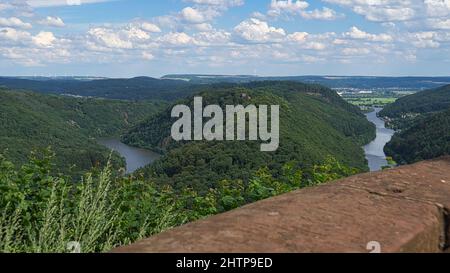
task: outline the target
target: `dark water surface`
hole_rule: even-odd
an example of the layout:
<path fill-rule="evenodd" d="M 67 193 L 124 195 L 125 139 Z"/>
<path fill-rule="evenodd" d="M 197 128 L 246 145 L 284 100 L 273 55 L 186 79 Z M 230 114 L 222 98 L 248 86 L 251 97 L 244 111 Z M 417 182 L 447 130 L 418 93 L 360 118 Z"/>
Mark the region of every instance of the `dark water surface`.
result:
<path fill-rule="evenodd" d="M 108 138 L 106 139 L 99 139 L 98 142 L 102 145 L 106 147 L 119 153 L 123 157 L 125 158 L 126 162 L 126 170 L 127 174 L 131 173 L 142 167 L 146 166 L 152 163 L 160 157 L 160 155 L 156 153 L 149 150 L 132 147 L 120 142 L 120 140 L 115 138 Z"/>
<path fill-rule="evenodd" d="M 364 147 L 366 157 L 369 162 L 369 166 L 371 171 L 378 171 L 382 169 L 382 167 L 387 166 L 388 164 L 384 150 L 385 145 L 391 140 L 395 132 L 394 130 L 388 129 L 385 126 L 385 122 L 381 119 L 376 116 L 383 108 L 375 108 L 375 111 L 370 113 L 366 114 L 368 120 L 376 125 L 376 139 Z"/>

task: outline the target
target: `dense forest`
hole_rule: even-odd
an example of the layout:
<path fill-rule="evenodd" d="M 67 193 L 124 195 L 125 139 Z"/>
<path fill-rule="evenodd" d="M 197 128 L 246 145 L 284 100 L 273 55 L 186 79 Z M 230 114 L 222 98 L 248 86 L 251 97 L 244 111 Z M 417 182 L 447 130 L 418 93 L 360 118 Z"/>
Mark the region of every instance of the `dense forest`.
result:
<path fill-rule="evenodd" d="M 386 153 L 394 158 L 398 162 L 404 164 L 412 163 L 424 160 L 431 159 L 450 154 L 450 107 L 449 110 L 429 116 L 429 117 L 417 119 L 412 126 L 394 135 L 393 139 L 391 141 L 385 148 Z"/>
<path fill-rule="evenodd" d="M 344 165 L 361 170 L 367 170 L 367 164 L 361 146 L 374 138 L 375 132 L 374 126 L 366 120 L 357 107 L 347 103 L 333 91 L 318 85 L 312 85 L 290 82 L 259 82 L 241 85 L 224 84 L 204 87 L 198 95 L 203 97 L 204 105 L 217 104 L 221 106 L 242 104 L 267 105 L 280 105 L 280 148 L 274 153 L 259 152 L 260 143 L 244 141 L 226 142 L 218 141 L 174 142 L 170 136 L 171 126 L 175 120 L 170 117 L 171 107 L 146 121 L 139 124 L 122 137 L 124 142 L 131 145 L 160 151 L 166 155 L 143 171 L 147 177 L 156 177 L 159 183 L 172 185 L 177 190 L 187 185 L 202 192 L 215 187 L 222 179 L 241 180 L 247 183 L 253 173 L 261 167 L 268 167 L 272 175 L 280 175 L 283 166 L 289 163 L 296 169 L 302 169 L 306 178 L 314 163 L 318 164 L 331 155 Z M 193 98 L 176 102 L 192 106 Z"/>
<path fill-rule="evenodd" d="M 193 93 L 195 89 L 193 85 L 185 81 L 167 80 L 163 80 L 147 77 L 139 77 L 128 79 L 106 79 L 86 80 L 60 79 L 49 79 L 45 78 L 40 80 L 31 79 L 11 78 L 0 77 L 0 85 L 12 89 L 23 89 L 43 93 L 60 94 L 58 95 L 66 94 L 87 97 L 95 97 L 113 99 L 136 100 L 175 100 Z"/>
<path fill-rule="evenodd" d="M 380 112 L 380 115 L 386 117 L 390 126 L 398 130 L 392 139 L 385 148 L 386 153 L 394 158 L 394 160 L 401 164 L 407 164 L 450 154 L 450 129 L 449 125 L 450 115 L 450 84 L 439 88 L 423 91 L 400 99 L 393 104 L 387 106 L 384 110 Z"/>
<path fill-rule="evenodd" d="M 206 84 L 230 83 L 243 84 L 252 82 L 271 81 L 291 81 L 322 85 L 331 88 L 345 88 L 395 90 L 421 90 L 440 87 L 443 83 L 450 83 L 450 77 L 346 77 L 324 76 L 303 76 L 281 77 L 261 77 L 248 75 L 236 76 L 210 75 L 192 75 L 166 75 L 160 79 L 148 77 L 139 77 L 128 79 L 121 79 L 69 77 L 52 78 L 38 77 L 19 78 L 9 77 L 0 77 L 0 85 L 12 89 L 30 90 L 41 93 L 66 94 L 114 99 L 143 100 L 156 99 L 172 101 L 182 97 L 186 97 L 196 92 L 196 89 Z"/>
<path fill-rule="evenodd" d="M 95 138 L 102 137 L 119 136 L 134 125 L 155 113 L 166 104 L 159 102 L 133 102 L 114 100 L 82 98 L 75 98 L 51 95 L 43 95 L 31 92 L 0 89 L 0 152 L 6 156 L 15 163 L 24 163 L 30 151 L 46 149 L 49 145 L 57 155 L 57 164 L 61 171 L 75 173 L 88 170 L 98 164 L 103 165 L 107 162 L 110 151 L 97 143 Z M 119 157 L 115 156 L 117 165 L 124 165 Z"/>
<path fill-rule="evenodd" d="M 168 79 L 185 80 L 197 84 L 209 84 L 225 82 L 232 83 L 245 83 L 259 81 L 291 81 L 322 85 L 331 88 L 345 88 L 368 89 L 397 90 L 401 89 L 416 90 L 421 90 L 439 87 L 445 83 L 450 84 L 450 77 L 387 77 L 365 76 L 285 76 L 277 77 L 273 76 L 237 75 L 232 76 L 228 75 L 212 75 L 190 74 L 170 74 L 162 77 L 162 79 Z"/>
<path fill-rule="evenodd" d="M 447 110 L 450 106 L 450 85 L 448 85 L 435 89 L 431 89 L 427 90 L 411 95 L 398 99 L 396 102 L 385 107 L 380 113 L 381 116 L 392 118 L 398 118 L 406 115 L 413 115 L 430 113 L 442 111 Z"/>

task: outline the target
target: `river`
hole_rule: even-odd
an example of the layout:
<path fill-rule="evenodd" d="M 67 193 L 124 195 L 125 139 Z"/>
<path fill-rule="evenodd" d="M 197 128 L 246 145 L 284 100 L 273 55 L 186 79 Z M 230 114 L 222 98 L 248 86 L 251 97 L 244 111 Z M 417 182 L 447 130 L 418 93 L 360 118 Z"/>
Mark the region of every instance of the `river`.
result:
<path fill-rule="evenodd" d="M 160 157 L 160 155 L 156 153 L 149 150 L 132 147 L 120 142 L 120 140 L 115 138 L 107 138 L 105 139 L 99 139 L 98 142 L 102 145 L 106 147 L 119 153 L 123 157 L 125 158 L 126 162 L 126 173 L 128 174 L 132 173 L 138 169 L 146 166 L 152 163 Z"/>
<path fill-rule="evenodd" d="M 373 112 L 366 114 L 368 120 L 376 125 L 376 139 L 364 147 L 366 158 L 369 163 L 369 167 L 371 171 L 380 171 L 383 167 L 389 165 L 386 159 L 386 155 L 384 152 L 384 148 L 387 143 L 391 140 L 395 132 L 394 130 L 389 129 L 385 127 L 385 123 L 383 119 L 378 118 L 377 114 L 383 109 L 381 108 L 376 108 Z"/>
<path fill-rule="evenodd" d="M 368 120 L 376 125 L 376 139 L 364 147 L 364 149 L 369 165 L 371 171 L 378 171 L 388 164 L 384 150 L 385 145 L 390 141 L 395 132 L 393 130 L 385 128 L 385 122 L 376 115 L 383 109 L 381 108 L 376 108 L 373 112 L 366 114 Z M 132 173 L 138 169 L 146 166 L 152 163 L 160 157 L 160 155 L 149 150 L 132 147 L 120 142 L 120 140 L 116 138 L 108 138 L 104 139 L 99 139 L 98 142 L 104 146 L 119 153 L 126 161 L 126 174 Z"/>

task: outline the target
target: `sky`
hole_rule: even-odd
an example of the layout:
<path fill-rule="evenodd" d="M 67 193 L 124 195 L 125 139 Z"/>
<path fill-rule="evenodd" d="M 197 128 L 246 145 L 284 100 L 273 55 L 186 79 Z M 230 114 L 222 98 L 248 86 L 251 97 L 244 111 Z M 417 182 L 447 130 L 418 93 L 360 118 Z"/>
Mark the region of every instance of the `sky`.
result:
<path fill-rule="evenodd" d="M 122 77 L 147 76 L 159 77 L 168 74 L 211 74 L 277 76 L 310 75 L 420 76 L 450 76 L 450 0 L 230 0 L 0 0 L 0 76 L 89 76 Z"/>

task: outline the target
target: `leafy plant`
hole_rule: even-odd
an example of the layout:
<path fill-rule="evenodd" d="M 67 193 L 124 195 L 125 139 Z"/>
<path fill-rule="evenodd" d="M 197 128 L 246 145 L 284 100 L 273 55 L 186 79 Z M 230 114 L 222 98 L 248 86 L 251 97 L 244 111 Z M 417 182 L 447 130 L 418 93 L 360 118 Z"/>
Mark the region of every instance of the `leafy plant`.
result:
<path fill-rule="evenodd" d="M 43 154 L 32 153 L 29 162 L 18 168 L 0 155 L 0 252 L 30 252 L 35 253 L 70 252 L 76 250 L 89 253 L 109 251 L 113 247 L 134 242 L 176 226 L 240 207 L 246 204 L 305 187 L 317 185 L 355 173 L 355 170 L 349 169 L 330 157 L 322 164 L 315 166 L 311 173 L 304 172 L 293 162 L 285 164 L 281 175 L 274 176 L 267 167 L 263 167 L 254 173 L 248 184 L 240 180 L 222 180 L 216 189 L 211 188 L 205 193 L 199 193 L 188 187 L 176 192 L 170 186 L 158 186 L 152 181 L 139 176 L 124 177 L 115 175 L 110 163 L 103 169 L 94 169 L 83 176 L 81 180 L 75 182 L 68 176 L 52 174 L 54 154 L 49 150 Z"/>

